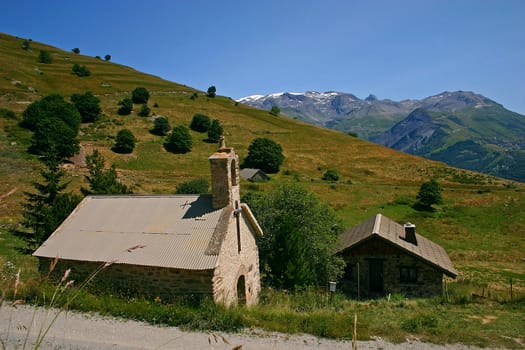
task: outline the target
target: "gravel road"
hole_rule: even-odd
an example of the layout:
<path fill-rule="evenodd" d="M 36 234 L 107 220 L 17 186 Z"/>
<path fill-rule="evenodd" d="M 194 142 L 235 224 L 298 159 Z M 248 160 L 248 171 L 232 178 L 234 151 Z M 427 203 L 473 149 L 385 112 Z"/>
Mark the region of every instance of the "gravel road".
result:
<path fill-rule="evenodd" d="M 352 342 L 330 340 L 307 335 L 292 335 L 265 332 L 260 330 L 247 330 L 236 334 L 218 333 L 189 332 L 173 327 L 158 327 L 139 322 L 72 312 L 60 313 L 46 336 L 40 349 L 116 350 L 149 349 L 215 349 L 270 350 L 293 349 L 303 350 L 324 349 L 352 349 Z M 29 337 L 25 348 L 32 348 L 38 332 L 50 324 L 56 314 L 56 310 L 48 311 L 44 309 L 27 306 L 12 307 L 4 305 L 0 310 L 0 348 L 13 349 L 24 349 L 24 340 Z M 410 341 L 400 344 L 393 344 L 380 339 L 369 341 L 358 341 L 358 349 L 373 350 L 396 350 L 409 349 L 438 350 L 451 349 L 455 350 L 480 349 L 459 344 L 439 345 Z"/>

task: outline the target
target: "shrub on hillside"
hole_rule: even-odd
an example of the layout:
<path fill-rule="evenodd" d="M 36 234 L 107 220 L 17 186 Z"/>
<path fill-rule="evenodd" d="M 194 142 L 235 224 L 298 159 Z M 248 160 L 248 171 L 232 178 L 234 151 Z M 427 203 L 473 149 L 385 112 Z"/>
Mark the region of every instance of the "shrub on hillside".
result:
<path fill-rule="evenodd" d="M 216 87 L 214 86 L 210 86 L 207 91 L 207 96 L 210 97 L 214 98 L 216 95 Z"/>
<path fill-rule="evenodd" d="M 158 116 L 160 117 L 156 117 L 154 121 L 154 125 L 151 131 L 153 134 L 161 136 L 165 136 L 171 128 L 171 127 L 167 118 L 162 116 Z"/>
<path fill-rule="evenodd" d="M 0 117 L 7 119 L 16 119 L 16 114 L 12 111 L 8 109 L 2 108 L 0 108 Z"/>
<path fill-rule="evenodd" d="M 132 92 L 132 102 L 136 104 L 145 104 L 148 102 L 150 95 L 149 91 L 146 88 L 142 87 L 136 87 Z"/>
<path fill-rule="evenodd" d="M 148 117 L 150 113 L 151 109 L 149 108 L 147 104 L 142 104 L 140 111 L 139 110 L 138 115 L 144 117 Z"/>
<path fill-rule="evenodd" d="M 223 133 L 223 128 L 219 120 L 218 119 L 214 119 L 211 124 L 209 128 L 207 133 L 208 137 L 207 142 L 214 143 L 218 143 Z"/>
<path fill-rule="evenodd" d="M 50 53 L 48 51 L 44 50 L 40 50 L 38 61 L 38 62 L 46 64 L 51 64 L 52 62 L 52 57 Z"/>
<path fill-rule="evenodd" d="M 86 77 L 91 75 L 91 73 L 89 69 L 85 66 L 77 64 L 74 64 L 72 68 L 72 73 L 80 77 Z"/>
<path fill-rule="evenodd" d="M 28 50 L 30 49 L 30 41 L 28 40 L 24 40 L 22 44 L 22 49 L 27 51 Z"/>
<path fill-rule="evenodd" d="M 417 200 L 415 205 L 416 209 L 429 211 L 433 211 L 432 205 L 442 203 L 441 186 L 434 178 L 429 181 L 421 184 L 420 189 L 416 198 Z"/>
<path fill-rule="evenodd" d="M 177 153 L 186 153 L 191 151 L 192 144 L 192 140 L 191 136 L 187 127 L 183 125 L 178 125 L 180 126 L 175 127 L 172 131 L 168 136 L 164 145 L 166 149 L 170 152 Z"/>
<path fill-rule="evenodd" d="M 22 126 L 34 132 L 31 141 L 31 145 L 29 149 L 31 152 L 43 156 L 43 161 L 60 162 L 74 155 L 79 150 L 79 144 L 77 136 L 81 121 L 81 116 L 74 105 L 65 101 L 61 95 L 56 94 L 52 94 L 30 104 L 23 113 Z"/>
<path fill-rule="evenodd" d="M 118 132 L 116 137 L 114 146 L 113 146 L 112 150 L 117 153 L 129 153 L 133 152 L 135 145 L 136 141 L 135 137 L 131 131 L 127 129 L 123 129 Z"/>
<path fill-rule="evenodd" d="M 279 172 L 279 169 L 284 159 L 282 152 L 282 148 L 279 144 L 272 140 L 267 138 L 256 138 L 250 145 L 248 149 L 248 156 L 244 159 L 243 167 L 250 168 L 256 168 L 260 169 L 264 172 L 270 174 Z"/>
<path fill-rule="evenodd" d="M 89 91 L 83 94 L 73 94 L 70 99 L 77 109 L 81 116 L 83 122 L 85 123 L 94 122 L 100 117 L 101 113 L 100 100 Z"/>
<path fill-rule="evenodd" d="M 211 123 L 211 122 L 210 118 L 206 115 L 200 114 L 198 113 L 193 116 L 190 126 L 190 130 L 191 129 L 195 131 L 203 133 L 203 132 L 207 132 L 210 127 Z"/>
<path fill-rule="evenodd" d="M 328 181 L 335 182 L 339 180 L 340 176 L 336 169 L 328 169 L 323 175 L 322 179 L 326 181 Z"/>
<path fill-rule="evenodd" d="M 119 101 L 118 105 L 120 106 L 118 110 L 118 114 L 121 115 L 129 115 L 131 112 L 133 108 L 133 103 L 131 99 L 127 97 Z"/>

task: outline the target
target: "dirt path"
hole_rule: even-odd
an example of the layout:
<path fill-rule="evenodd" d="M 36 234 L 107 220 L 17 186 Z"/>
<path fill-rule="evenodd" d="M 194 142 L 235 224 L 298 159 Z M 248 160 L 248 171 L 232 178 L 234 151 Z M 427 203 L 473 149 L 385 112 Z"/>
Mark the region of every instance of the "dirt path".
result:
<path fill-rule="evenodd" d="M 300 350 L 327 349 L 339 350 L 352 348 L 351 342 L 322 339 L 307 335 L 290 335 L 252 330 L 234 334 L 194 332 L 186 332 L 174 327 L 159 327 L 133 321 L 128 321 L 107 317 L 69 312 L 60 314 L 50 329 L 39 349 L 116 350 L 151 349 L 180 349 L 189 350 L 204 349 L 273 350 L 296 349 Z M 25 339 L 29 335 L 28 343 L 33 345 L 39 331 L 44 330 L 51 323 L 56 312 L 28 306 L 10 307 L 4 305 L 0 310 L 0 349 L 4 343 L 5 349 L 23 349 Z M 398 350 L 407 349 L 440 350 L 451 349 L 455 350 L 480 349 L 459 344 L 447 345 L 436 345 L 413 341 L 400 344 L 392 344 L 379 339 L 371 341 L 358 341 L 358 350 Z M 33 348 L 30 345 L 25 348 Z"/>

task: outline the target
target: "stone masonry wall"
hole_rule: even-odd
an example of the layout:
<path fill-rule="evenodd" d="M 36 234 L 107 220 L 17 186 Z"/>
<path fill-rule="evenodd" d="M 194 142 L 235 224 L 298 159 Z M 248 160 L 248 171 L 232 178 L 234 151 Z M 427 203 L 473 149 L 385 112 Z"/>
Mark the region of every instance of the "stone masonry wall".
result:
<path fill-rule="evenodd" d="M 389 246 L 376 245 L 373 249 L 360 250 L 347 252 L 344 256 L 345 261 L 352 267 L 352 275 L 348 278 L 342 281 L 341 286 L 344 292 L 357 298 L 357 287 L 359 278 L 359 296 L 362 298 L 367 298 L 372 296 L 369 290 L 370 282 L 369 278 L 370 274 L 369 269 L 371 259 L 380 259 L 383 263 L 383 294 L 396 293 L 408 297 L 424 297 L 440 295 L 442 292 L 442 287 L 443 273 L 436 268 L 413 256 L 406 253 L 399 249 L 395 249 Z M 401 282 L 401 267 L 415 268 L 417 272 L 417 278 L 416 282 L 406 283 Z"/>
<path fill-rule="evenodd" d="M 92 284 L 96 289 L 114 291 L 127 295 L 140 296 L 153 299 L 159 297 L 164 301 L 171 301 L 180 296 L 200 298 L 204 296 L 213 296 L 212 284 L 213 270 L 194 271 L 156 267 L 118 264 L 114 263 L 98 272 Z M 70 277 L 78 285 L 84 281 L 88 276 L 101 267 L 101 263 L 66 260 L 60 260 L 51 276 L 60 278 L 66 269 L 72 268 Z M 46 273 L 49 267 L 50 259 L 40 257 L 40 268 L 42 273 Z"/>
<path fill-rule="evenodd" d="M 214 286 L 214 297 L 215 301 L 229 305 L 236 303 L 238 298 L 237 285 L 240 276 L 244 276 L 245 284 L 246 305 L 254 305 L 258 302 L 258 298 L 261 287 L 260 283 L 258 250 L 255 240 L 254 235 L 246 221 L 244 214 L 240 214 L 239 218 L 241 243 L 241 252 L 238 251 L 237 232 L 236 217 L 232 215 L 225 238 L 222 244 L 217 267 L 213 278 Z"/>

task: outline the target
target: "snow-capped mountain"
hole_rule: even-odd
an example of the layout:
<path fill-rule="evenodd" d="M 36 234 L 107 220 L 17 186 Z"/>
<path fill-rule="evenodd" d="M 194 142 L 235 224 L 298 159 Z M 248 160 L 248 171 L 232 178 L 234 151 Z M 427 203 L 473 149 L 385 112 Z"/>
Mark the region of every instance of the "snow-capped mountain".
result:
<path fill-rule="evenodd" d="M 499 104 L 479 94 L 463 91 L 445 92 L 419 100 L 394 101 L 386 99 L 382 100 L 373 95 L 361 99 L 352 94 L 331 91 L 322 93 L 310 91 L 305 93 L 277 93 L 265 95 L 255 95 L 242 98 L 238 102 L 269 110 L 274 106 L 279 107 L 282 114 L 314 124 L 346 132 L 354 133 L 361 137 L 392 148 L 434 159 L 443 161 L 451 165 L 483 172 L 521 181 L 525 181 L 525 166 L 520 165 L 525 159 L 525 117 L 521 115 L 507 110 Z"/>

